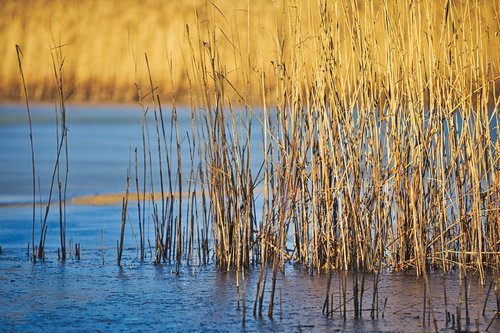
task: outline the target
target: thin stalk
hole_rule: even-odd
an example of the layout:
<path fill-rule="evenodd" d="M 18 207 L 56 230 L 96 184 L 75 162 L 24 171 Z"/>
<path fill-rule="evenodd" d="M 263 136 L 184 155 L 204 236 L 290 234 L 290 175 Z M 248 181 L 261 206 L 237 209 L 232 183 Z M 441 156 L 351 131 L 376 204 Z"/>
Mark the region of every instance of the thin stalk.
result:
<path fill-rule="evenodd" d="M 32 177 L 32 235 L 31 239 L 32 249 L 32 256 L 33 262 L 36 262 L 35 235 L 36 204 L 36 170 L 35 155 L 33 139 L 33 133 L 31 113 L 29 103 L 29 99 L 23 70 L 21 56 L 22 58 L 22 51 L 20 46 L 16 44 L 16 50 L 19 70 L 22 82 L 23 89 L 25 100 L 26 107 L 28 115 L 29 129 L 29 134 L 31 155 Z"/>

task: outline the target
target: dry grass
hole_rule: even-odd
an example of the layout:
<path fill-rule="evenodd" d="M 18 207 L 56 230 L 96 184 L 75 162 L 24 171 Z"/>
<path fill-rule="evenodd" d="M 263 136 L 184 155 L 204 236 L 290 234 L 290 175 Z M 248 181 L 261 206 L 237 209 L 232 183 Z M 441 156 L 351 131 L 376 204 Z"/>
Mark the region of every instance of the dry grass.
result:
<path fill-rule="evenodd" d="M 322 73 L 318 72 L 319 66 L 326 66 L 335 71 L 336 80 L 324 89 L 344 89 L 338 92 L 343 96 L 359 94 L 357 86 L 348 83 L 358 82 L 363 76 L 370 77 L 371 94 L 399 93 L 390 89 L 389 82 L 400 82 L 402 73 L 417 73 L 423 81 L 406 83 L 422 85 L 418 89 L 439 89 L 431 77 L 442 77 L 447 84 L 454 84 L 458 76 L 468 85 L 475 84 L 479 77 L 489 81 L 498 75 L 499 43 L 499 5 L 493 1 L 452 2 L 446 12 L 446 1 L 406 6 L 376 1 L 372 4 L 348 1 L 328 2 L 329 18 L 321 17 L 317 1 L 251 1 L 249 5 L 246 0 L 207 2 L 203 0 L 185 1 L 132 0 L 116 1 L 71 0 L 39 1 L 27 0 L 21 1 L 7 0 L 2 3 L 2 22 L 0 26 L 0 73 L 0 98 L 4 100 L 18 100 L 23 96 L 18 77 L 15 44 L 22 46 L 29 94 L 32 101 L 53 99 L 53 85 L 50 49 L 56 40 L 63 44 L 66 57 L 66 82 L 72 101 L 130 102 L 136 100 L 135 81 L 148 86 L 149 79 L 142 55 L 148 53 L 154 80 L 165 97 L 173 91 L 179 101 L 188 103 L 190 90 L 201 92 L 203 88 L 198 80 L 192 80 L 196 75 L 188 60 L 189 42 L 209 42 L 206 30 L 208 20 L 213 20 L 218 59 L 224 64 L 224 74 L 231 85 L 225 95 L 238 96 L 233 87 L 252 102 L 259 102 L 259 78 L 266 76 L 266 88 L 277 92 L 279 83 L 275 73 L 277 60 L 289 65 L 300 75 L 297 88 L 305 92 Z M 457 61 L 461 61 L 451 74 L 447 69 L 451 61 Z M 470 61 L 478 62 L 481 66 L 472 69 Z M 201 31 L 196 30 L 197 22 L 201 22 Z M 418 16 L 410 17 L 410 11 Z"/>
<path fill-rule="evenodd" d="M 188 85 L 186 74 L 186 65 L 183 61 L 183 52 L 186 47 L 186 24 L 195 25 L 197 21 L 196 12 L 203 12 L 204 1 L 159 1 L 155 0 L 139 1 L 134 0 L 116 1 L 78 1 L 74 0 L 66 1 L 2 1 L 2 13 L 3 19 L 0 25 L 0 55 L 3 60 L 0 66 L 2 74 L 0 81 L 0 99 L 19 100 L 22 96 L 18 78 L 15 45 L 19 44 L 23 49 L 26 76 L 30 78 L 28 88 L 31 100 L 53 100 L 53 83 L 51 67 L 50 49 L 53 45 L 53 39 L 60 40 L 65 47 L 67 84 L 73 101 L 130 102 L 136 100 L 137 96 L 134 82 L 139 81 L 147 85 L 149 81 L 145 65 L 141 60 L 144 53 L 148 53 L 155 80 L 165 94 L 172 91 L 171 79 L 176 83 L 175 93 L 186 102 Z M 225 11 L 236 17 L 247 16 L 238 9 L 246 6 L 245 1 L 227 1 Z M 269 15 L 262 1 L 253 14 L 260 19 Z M 228 48 L 225 57 L 229 60 L 235 54 Z M 244 28 L 239 31 L 246 40 Z M 171 73 L 170 62 L 173 64 Z"/>

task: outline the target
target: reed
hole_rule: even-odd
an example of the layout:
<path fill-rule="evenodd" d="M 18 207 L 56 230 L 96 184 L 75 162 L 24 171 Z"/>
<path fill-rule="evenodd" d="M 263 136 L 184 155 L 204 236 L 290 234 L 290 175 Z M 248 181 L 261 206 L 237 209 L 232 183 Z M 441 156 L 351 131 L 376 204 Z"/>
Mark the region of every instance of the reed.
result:
<path fill-rule="evenodd" d="M 56 158 L 51 179 L 48 197 L 48 201 L 45 208 L 45 213 L 41 217 L 41 225 L 39 245 L 36 247 L 34 242 L 35 236 L 35 224 L 36 214 L 35 210 L 36 202 L 36 178 L 35 155 L 33 137 L 33 131 L 31 114 L 29 104 L 28 92 L 21 58 L 22 54 L 21 47 L 16 44 L 16 51 L 20 75 L 28 114 L 29 132 L 31 153 L 32 171 L 32 192 L 33 196 L 32 205 L 32 251 L 33 262 L 36 263 L 36 258 L 44 260 L 45 256 L 45 242 L 47 231 L 47 222 L 52 202 L 52 197 L 54 185 L 57 176 L 57 185 L 59 196 L 60 239 L 59 257 L 63 262 L 66 258 L 66 198 L 69 167 L 67 136 L 65 100 L 63 74 L 64 63 L 61 46 L 56 44 L 53 38 L 54 46 L 52 53 L 51 51 L 54 78 L 55 80 L 55 88 L 57 92 L 55 115 L 56 127 Z M 65 168 L 64 178 L 61 180 L 60 167 L 61 153 L 64 147 L 65 154 L 64 156 Z M 59 132 L 59 120 L 61 123 L 61 132 Z"/>
<path fill-rule="evenodd" d="M 32 122 L 31 113 L 29 105 L 29 98 L 27 90 L 26 85 L 22 63 L 21 57 L 22 55 L 22 51 L 20 46 L 16 44 L 16 50 L 20 74 L 25 100 L 28 117 L 29 128 L 29 132 L 31 155 L 32 177 L 32 231 L 31 242 L 33 251 L 32 256 L 34 262 L 36 262 L 35 235 L 36 205 L 36 168 L 34 147 L 33 136 L 33 129 Z M 30 257 L 29 243 L 28 244 L 28 249 L 27 253 Z"/>
<path fill-rule="evenodd" d="M 461 277 L 476 271 L 483 282 L 488 269 L 498 274 L 500 246 L 498 135 L 500 102 L 497 36 L 500 31 L 493 18 L 498 16 L 498 4 L 484 1 L 399 4 L 383 0 L 362 4 L 357 1 L 281 1 L 263 13 L 264 3 L 207 1 L 183 7 L 181 39 L 174 47 L 166 42 L 167 62 L 159 51 L 148 52 L 143 64 L 135 63 L 135 95 L 144 115 L 142 123 L 142 152 L 135 154 L 135 174 L 141 254 L 145 258 L 146 218 L 154 221 L 154 262 L 175 262 L 177 273 L 184 259 L 193 264 L 210 262 L 212 256 L 220 270 L 235 270 L 240 274 L 257 263 L 261 265 L 253 312 L 261 316 L 270 264 L 269 317 L 273 317 L 278 274 L 287 260 L 299 263 L 310 272 L 336 270 L 351 271 L 355 318 L 362 315 L 365 273 L 375 272 L 371 317 L 378 313 L 378 274 L 382 271 L 414 268 L 426 283 L 426 295 L 433 294 L 426 277 L 429 269 L 459 269 Z M 112 91 L 126 100 L 129 90 L 120 88 L 123 80 L 109 73 L 97 95 Z M 189 104 L 192 132 L 180 134 L 177 103 L 181 100 Z M 73 65 L 72 84 L 81 85 L 74 95 L 95 96 L 83 84 L 94 77 L 90 68 L 86 79 Z M 252 155 L 252 133 L 261 133 L 262 158 Z M 171 118 L 165 120 L 160 95 L 172 95 Z M 341 305 L 345 318 L 348 286 L 344 275 Z M 58 157 L 67 141 L 63 114 Z M 423 313 L 433 314 L 432 302 L 429 297 Z M 330 312 L 328 290 L 323 310 Z M 37 87 L 26 85 L 25 96 Z M 152 31 L 162 31 L 168 28 L 158 25 Z M 165 9 L 164 4 L 155 9 L 161 14 Z M 189 170 L 183 170 L 183 162 L 191 164 Z M 459 307 L 456 320 L 462 320 Z"/>
<path fill-rule="evenodd" d="M 138 223 L 139 234 L 140 244 L 139 249 L 140 247 L 140 259 L 143 260 L 145 259 L 145 232 L 144 227 L 145 221 L 141 217 L 141 202 L 139 186 L 139 182 L 138 159 L 138 153 L 137 146 L 134 150 L 134 156 L 135 174 L 136 196 L 137 201 Z"/>

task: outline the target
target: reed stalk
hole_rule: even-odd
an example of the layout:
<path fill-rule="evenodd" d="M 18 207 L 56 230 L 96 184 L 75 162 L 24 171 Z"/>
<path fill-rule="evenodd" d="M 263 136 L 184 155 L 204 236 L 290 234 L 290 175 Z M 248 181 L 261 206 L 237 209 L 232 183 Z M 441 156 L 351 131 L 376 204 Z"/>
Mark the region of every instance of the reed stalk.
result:
<path fill-rule="evenodd" d="M 66 247 L 66 209 L 67 187 L 69 172 L 69 160 L 68 141 L 67 137 L 68 129 L 66 123 L 66 107 L 65 103 L 66 97 L 64 89 L 64 70 L 63 72 L 64 58 L 62 52 L 62 46 L 59 40 L 58 46 L 54 47 L 54 50 L 52 54 L 52 59 L 54 71 L 54 76 L 57 89 L 57 98 L 60 116 L 60 136 L 57 134 L 57 146 L 64 144 L 64 164 L 65 162 L 64 177 L 62 181 L 60 177 L 60 166 L 58 162 L 57 167 L 57 180 L 59 192 L 59 215 L 61 260 L 65 262 L 67 254 Z M 59 120 L 56 109 L 56 124 Z"/>
<path fill-rule="evenodd" d="M 31 157 L 32 184 L 32 233 L 31 237 L 32 251 L 32 258 L 33 262 L 36 262 L 35 235 L 36 204 L 36 170 L 35 157 L 33 137 L 33 133 L 31 113 L 29 105 L 29 98 L 22 65 L 22 50 L 20 46 L 16 44 L 16 50 L 19 70 L 21 78 L 27 112 L 28 116 Z M 28 256 L 29 254 L 29 245 L 28 243 Z"/>

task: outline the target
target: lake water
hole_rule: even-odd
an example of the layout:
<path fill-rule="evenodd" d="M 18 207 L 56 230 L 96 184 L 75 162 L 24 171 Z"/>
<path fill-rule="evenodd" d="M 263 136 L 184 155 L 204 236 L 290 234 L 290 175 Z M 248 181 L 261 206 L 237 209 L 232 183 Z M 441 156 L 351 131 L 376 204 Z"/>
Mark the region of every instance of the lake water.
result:
<path fill-rule="evenodd" d="M 46 244 L 46 262 L 33 264 L 26 255 L 26 248 L 31 239 L 31 161 L 27 113 L 22 105 L 2 105 L 0 109 L 0 282 L 0 331 L 251 331 L 330 332 L 334 331 L 397 332 L 435 331 L 428 321 L 423 322 L 424 280 L 411 273 L 383 273 L 380 278 L 378 293 L 378 319 L 370 319 L 374 275 L 365 276 L 362 319 L 354 319 L 352 295 L 352 276 L 346 276 L 346 319 L 337 309 L 328 319 L 322 312 L 328 278 L 327 274 L 311 274 L 290 264 L 278 275 L 276 303 L 273 320 L 267 317 L 271 273 L 268 277 L 262 316 L 252 315 L 259 272 L 257 267 L 246 273 L 246 295 L 240 278 L 238 290 L 235 273 L 219 272 L 212 262 L 205 266 L 183 266 L 178 275 L 170 265 L 154 265 L 149 254 L 144 263 L 138 259 L 136 230 L 127 228 L 122 268 L 116 264 L 116 242 L 119 237 L 121 217 L 121 206 L 67 205 L 67 239 L 82 246 L 81 260 L 77 260 L 72 253 L 65 263 L 58 262 L 59 224 L 56 205 L 49 216 Z M 128 168 L 134 148 L 142 145 L 141 121 L 142 113 L 138 107 L 120 107 L 70 106 L 67 114 L 70 170 L 68 182 L 69 199 L 85 195 L 123 192 Z M 32 108 L 37 174 L 40 180 L 40 201 L 46 201 L 56 154 L 56 132 L 53 106 L 39 105 Z M 444 289 L 446 285 L 448 311 L 455 314 L 457 304 L 465 317 L 465 302 L 459 303 L 459 279 L 455 272 L 443 277 L 439 272 L 429 275 L 434 313 L 441 331 L 453 331 L 451 322 L 446 324 Z M 490 279 L 484 287 L 477 284 L 477 278 L 470 275 L 469 293 L 470 329 L 483 331 L 495 316 L 496 300 L 493 292 L 489 295 L 484 317 L 482 313 Z M 182 142 L 186 142 L 191 125 L 189 111 L 179 110 L 179 131 Z M 331 295 L 334 309 L 341 303 L 341 273 L 335 273 L 332 279 Z M 490 332 L 500 332 L 499 319 L 492 321 Z M 129 215 L 137 214 L 132 206 Z M 259 131 L 254 131 L 255 139 L 259 138 Z M 42 205 L 37 210 L 38 222 Z M 243 297 L 247 308 L 243 310 Z M 252 149 L 259 149 L 257 142 Z M 462 329 L 466 321 L 462 317 Z"/>

